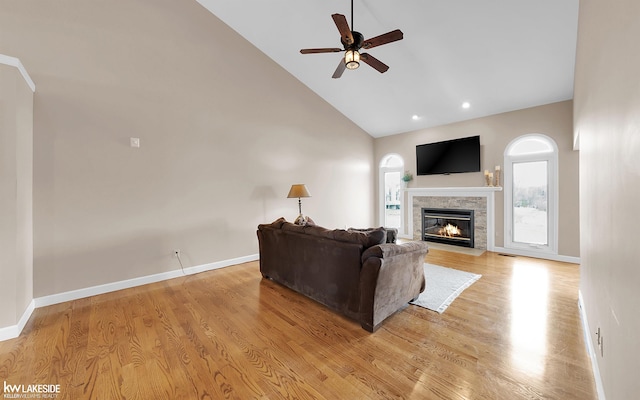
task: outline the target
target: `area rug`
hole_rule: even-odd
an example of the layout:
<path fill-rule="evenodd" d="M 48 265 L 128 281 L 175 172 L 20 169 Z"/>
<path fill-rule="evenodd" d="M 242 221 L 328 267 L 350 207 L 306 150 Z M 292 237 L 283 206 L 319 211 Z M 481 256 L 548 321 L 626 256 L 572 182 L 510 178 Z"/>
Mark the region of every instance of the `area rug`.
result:
<path fill-rule="evenodd" d="M 479 279 L 482 275 L 467 272 L 426 263 L 425 262 L 424 267 L 426 282 L 426 288 L 420 295 L 417 300 L 410 302 L 412 304 L 432 310 L 440 313 L 444 312 L 451 303 L 467 288 Z"/>

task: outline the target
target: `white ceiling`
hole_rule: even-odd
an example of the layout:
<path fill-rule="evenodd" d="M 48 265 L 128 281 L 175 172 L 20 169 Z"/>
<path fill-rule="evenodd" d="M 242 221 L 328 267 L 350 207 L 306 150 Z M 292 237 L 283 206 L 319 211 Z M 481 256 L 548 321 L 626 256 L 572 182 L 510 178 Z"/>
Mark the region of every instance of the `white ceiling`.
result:
<path fill-rule="evenodd" d="M 579 0 L 354 0 L 354 29 L 369 38 L 400 28 L 404 34 L 403 40 L 371 49 L 366 51 L 391 67 L 386 73 L 381 74 L 362 62 L 358 70 L 346 70 L 340 79 L 330 78 L 344 53 L 312 54 L 299 54 L 301 48 L 341 47 L 340 36 L 331 17 L 333 13 L 343 14 L 351 24 L 350 0 L 196 0 L 201 4 L 373 137 L 381 137 L 534 106 L 572 99 Z M 466 101 L 472 105 L 465 110 L 460 105 Z"/>

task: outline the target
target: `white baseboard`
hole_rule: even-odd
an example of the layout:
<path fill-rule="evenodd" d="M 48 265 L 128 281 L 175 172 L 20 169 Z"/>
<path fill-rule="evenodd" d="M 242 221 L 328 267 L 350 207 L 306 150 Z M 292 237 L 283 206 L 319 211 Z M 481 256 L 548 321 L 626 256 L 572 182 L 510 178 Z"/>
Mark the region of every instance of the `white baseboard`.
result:
<path fill-rule="evenodd" d="M 581 291 L 578 292 L 579 297 L 578 302 L 582 324 L 583 326 L 584 338 L 588 354 L 590 358 L 591 362 L 594 379 L 596 384 L 597 394 L 599 400 L 605 400 L 604 388 L 599 369 L 595 349 L 591 337 L 590 330 Z"/>
<path fill-rule="evenodd" d="M 259 254 L 252 254 L 254 255 L 245 256 L 197 266 L 185 268 L 183 274 L 182 270 L 175 270 L 131 279 L 69 291 L 65 292 L 41 297 L 33 299 L 18 324 L 0 329 L 0 341 L 14 338 L 20 335 L 34 309 L 73 300 L 139 286 L 179 277 L 185 275 L 190 275 L 252 261 L 259 260 Z"/>
<path fill-rule="evenodd" d="M 551 254 L 543 253 L 532 251 L 512 249 L 508 249 L 503 247 L 494 247 L 491 251 L 506 254 L 523 256 L 535 258 L 545 259 L 554 261 L 565 262 L 569 263 L 580 264 L 580 259 L 579 257 Z"/>
<path fill-rule="evenodd" d="M 36 308 L 42 307 L 92 296 L 120 290 L 157 282 L 179 277 L 185 274 L 189 275 L 247 262 L 258 260 L 260 256 L 257 254 L 247 256 L 191 267 L 185 268 L 183 273 L 181 269 L 126 280 L 75 290 L 42 297 L 35 299 Z"/>
<path fill-rule="evenodd" d="M 16 325 L 0 328 L 0 341 L 12 339 L 18 337 L 29 319 L 35 308 L 35 301 L 31 299 L 31 301 L 24 312 L 22 316 Z"/>
<path fill-rule="evenodd" d="M 528 257 L 546 259 L 554 261 L 566 262 L 569 263 L 580 264 L 580 258 L 578 257 L 542 253 L 524 250 L 519 250 L 509 249 L 502 247 L 494 247 L 490 249 L 488 247 L 487 251 L 502 253 L 506 254 L 524 256 Z M 398 237 L 404 239 L 413 240 L 413 236 L 405 234 L 398 234 Z"/>

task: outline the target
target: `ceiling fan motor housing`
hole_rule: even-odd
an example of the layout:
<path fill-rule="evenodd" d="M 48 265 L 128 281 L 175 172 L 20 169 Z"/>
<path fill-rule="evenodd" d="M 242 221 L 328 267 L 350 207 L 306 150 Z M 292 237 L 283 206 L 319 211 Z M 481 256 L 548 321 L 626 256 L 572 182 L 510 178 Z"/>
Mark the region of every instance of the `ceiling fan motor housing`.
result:
<path fill-rule="evenodd" d="M 364 37 L 361 33 L 356 31 L 351 31 L 354 41 L 354 43 L 350 45 L 348 44 L 341 38 L 341 42 L 346 50 L 359 50 L 362 46 L 364 43 Z"/>

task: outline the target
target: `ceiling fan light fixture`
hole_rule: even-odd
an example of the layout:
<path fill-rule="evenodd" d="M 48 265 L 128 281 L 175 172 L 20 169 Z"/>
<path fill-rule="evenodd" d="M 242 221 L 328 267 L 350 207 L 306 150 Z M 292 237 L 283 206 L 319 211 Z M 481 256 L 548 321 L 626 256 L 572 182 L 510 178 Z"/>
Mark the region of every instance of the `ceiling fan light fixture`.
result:
<path fill-rule="evenodd" d="M 351 70 L 359 68 L 360 54 L 357 50 L 347 50 L 345 53 L 345 62 L 346 68 Z"/>

